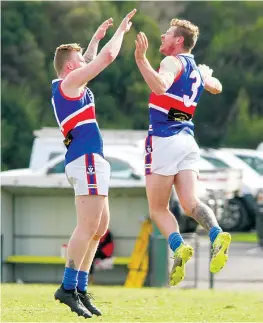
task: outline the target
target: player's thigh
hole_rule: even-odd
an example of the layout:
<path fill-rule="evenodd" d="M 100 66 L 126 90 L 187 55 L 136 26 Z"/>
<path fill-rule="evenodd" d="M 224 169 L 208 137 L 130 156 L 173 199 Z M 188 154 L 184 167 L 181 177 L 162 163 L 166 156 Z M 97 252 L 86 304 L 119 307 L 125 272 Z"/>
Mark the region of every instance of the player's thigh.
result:
<path fill-rule="evenodd" d="M 189 214 L 190 214 L 193 207 L 195 207 L 195 206 L 198 201 L 198 181 L 197 172 L 192 170 L 182 170 L 175 176 L 174 181 L 175 188 L 181 205 L 188 215 Z"/>
<path fill-rule="evenodd" d="M 105 201 L 106 197 L 101 195 L 79 195 L 75 197 L 75 202 L 77 217 L 77 223 L 78 227 L 83 229 L 84 230 L 94 234 L 97 230 L 100 223 L 101 218 L 103 209 L 105 204 Z"/>
<path fill-rule="evenodd" d="M 169 203 L 169 198 L 170 200 L 172 186 L 174 181 L 174 175 L 166 176 L 161 175 L 153 173 L 151 174 L 146 176 L 146 192 L 150 211 L 153 210 L 157 210 L 161 208 L 167 208 Z"/>
<path fill-rule="evenodd" d="M 98 237 L 102 237 L 105 233 L 108 228 L 110 219 L 110 215 L 109 206 L 108 197 L 105 197 L 103 210 L 102 211 L 99 225 L 97 230 L 95 234 Z"/>
<path fill-rule="evenodd" d="M 75 200 L 77 215 L 77 221 L 79 228 L 82 228 L 86 231 L 95 234 L 94 230 L 96 231 L 99 225 L 106 198 L 108 194 L 110 171 L 109 163 L 101 156 L 97 154 L 90 153 L 90 154 L 83 155 L 68 164 L 67 165 L 65 171 L 70 183 L 74 189 L 75 195 Z"/>

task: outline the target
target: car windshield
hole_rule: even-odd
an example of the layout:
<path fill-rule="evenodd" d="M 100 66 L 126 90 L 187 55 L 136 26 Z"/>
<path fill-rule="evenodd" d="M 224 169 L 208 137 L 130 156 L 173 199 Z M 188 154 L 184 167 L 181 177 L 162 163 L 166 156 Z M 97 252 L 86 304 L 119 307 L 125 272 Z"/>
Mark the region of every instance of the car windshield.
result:
<path fill-rule="evenodd" d="M 111 172 L 119 172 L 124 171 L 131 170 L 131 168 L 129 164 L 124 161 L 120 160 L 116 158 L 109 157 L 105 157 L 105 158 L 110 164 L 111 168 Z"/>
<path fill-rule="evenodd" d="M 51 174 L 57 174 L 64 173 L 65 171 L 65 169 L 64 160 L 56 164 L 51 168 L 49 168 L 48 173 Z"/>
<path fill-rule="evenodd" d="M 131 166 L 126 162 L 120 159 L 111 157 L 105 157 L 106 160 L 110 163 L 111 167 L 111 178 L 118 179 L 127 179 L 132 178 L 133 170 Z M 49 169 L 48 172 L 50 174 L 60 174 L 65 172 L 65 169 L 64 160 L 60 162 L 59 162 Z"/>
<path fill-rule="evenodd" d="M 241 155 L 237 154 L 236 156 L 239 158 L 256 171 L 258 174 L 263 175 L 263 159 L 259 157 L 255 156 L 251 156 Z"/>
<path fill-rule="evenodd" d="M 210 157 L 206 156 L 202 156 L 202 158 L 203 158 L 209 162 L 213 165 L 218 168 L 229 168 L 229 167 L 226 163 L 219 159 L 214 157 L 208 156 Z"/>

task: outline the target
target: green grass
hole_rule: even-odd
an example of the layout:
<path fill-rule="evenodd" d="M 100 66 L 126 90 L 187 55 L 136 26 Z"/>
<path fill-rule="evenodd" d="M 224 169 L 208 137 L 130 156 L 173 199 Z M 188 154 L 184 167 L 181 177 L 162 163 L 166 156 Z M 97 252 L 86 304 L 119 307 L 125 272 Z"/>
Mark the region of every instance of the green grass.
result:
<path fill-rule="evenodd" d="M 234 233 L 230 232 L 232 238 L 232 242 L 236 242 L 251 243 L 256 243 L 258 242 L 258 238 L 256 232 L 240 232 Z M 210 239 L 209 238 L 206 234 L 205 237 L 206 239 Z"/>
<path fill-rule="evenodd" d="M 241 242 L 256 243 L 258 240 L 257 236 L 255 232 L 245 232 L 243 233 L 233 233 L 231 234 L 233 243 L 234 242 Z"/>
<path fill-rule="evenodd" d="M 262 294 L 258 292 L 233 292 L 214 290 L 186 290 L 162 288 L 158 289 L 154 288 L 128 289 L 121 287 L 101 287 L 95 286 L 90 289 L 96 298 L 96 303 L 103 312 L 103 316 L 90 319 L 91 322 L 204 322 L 263 322 L 262 301 Z M 74 314 L 64 305 L 54 300 L 53 294 L 58 286 L 46 285 L 28 285 L 2 284 L 2 322 L 85 322 L 85 318 L 79 318 Z"/>

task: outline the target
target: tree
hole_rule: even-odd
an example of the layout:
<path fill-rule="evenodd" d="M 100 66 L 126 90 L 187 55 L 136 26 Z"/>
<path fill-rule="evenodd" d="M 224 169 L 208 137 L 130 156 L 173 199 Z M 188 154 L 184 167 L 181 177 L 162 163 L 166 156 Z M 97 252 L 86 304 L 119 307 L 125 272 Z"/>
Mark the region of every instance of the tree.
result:
<path fill-rule="evenodd" d="M 2 136 L 2 169 L 17 168 L 28 165 L 33 140 L 32 133 L 35 128 L 36 130 L 36 119 L 37 119 L 35 107 L 39 105 L 39 102 L 31 95 L 30 90 L 26 85 L 19 86 L 10 84 L 6 81 L 2 81 Z"/>
<path fill-rule="evenodd" d="M 233 121 L 228 123 L 228 128 L 226 133 L 221 143 L 225 146 L 243 147 L 247 147 L 256 149 L 258 142 L 262 141 L 263 135 L 263 125 L 262 121 L 263 119 L 256 115 L 252 116 L 249 111 L 250 103 L 249 97 L 246 91 L 242 88 L 241 88 L 234 106 L 235 107 L 232 117 Z"/>
<path fill-rule="evenodd" d="M 204 93 L 199 104 L 194 119 L 196 126 L 196 136 L 200 144 L 207 146 L 234 145 L 246 147 L 254 147 L 262 140 L 263 118 L 263 54 L 263 43 L 259 40 L 263 30 L 263 19 L 261 15 L 263 4 L 259 2 L 228 2 L 227 7 L 224 2 L 160 2 L 150 3 L 97 1 L 81 2 L 77 1 L 71 2 L 31 1 L 26 2 L 2 2 L 2 108 L 3 166 L 10 168 L 27 167 L 33 138 L 33 129 L 45 126 L 57 126 L 51 105 L 51 80 L 56 77 L 53 67 L 53 56 L 56 47 L 62 43 L 76 42 L 86 47 L 91 37 L 101 22 L 110 17 L 114 17 L 114 27 L 102 42 L 100 48 L 110 39 L 124 15 L 136 6 L 139 10 L 133 20 L 133 27 L 125 37 L 121 51 L 115 62 L 88 85 L 93 90 L 96 100 L 97 117 L 101 128 L 123 128 L 148 129 L 148 96 L 150 91 L 139 72 L 134 59 L 134 41 L 138 31 L 144 31 L 149 39 L 149 49 L 146 55 L 154 68 L 158 68 L 161 58 L 158 49 L 160 45 L 160 28 L 163 33 L 173 17 L 189 19 L 199 26 L 201 34 L 194 52 L 197 62 L 209 65 L 214 69 L 214 74 L 223 82 L 223 93 L 217 96 Z M 248 134 L 248 139 L 244 140 L 244 128 Z M 243 115 L 243 121 L 239 120 L 239 115 Z"/>
<path fill-rule="evenodd" d="M 2 23 L 2 91 L 3 95 L 2 112 L 3 137 L 5 141 L 3 151 L 3 165 L 8 168 L 27 167 L 33 138 L 33 129 L 45 126 L 57 126 L 51 105 L 51 80 L 56 77 L 53 68 L 53 57 L 55 49 L 60 43 L 78 42 L 85 48 L 93 34 L 102 21 L 110 17 L 114 17 L 114 27 L 102 42 L 101 47 L 105 44 L 113 34 L 121 20 L 127 12 L 135 7 L 135 3 L 128 2 L 10 2 L 2 3 L 3 16 Z M 152 62 L 157 68 L 158 56 L 153 52 L 159 42 L 159 32 L 157 23 L 149 17 L 138 12 L 134 20 L 134 25 L 132 29 L 125 37 L 120 54 L 114 63 L 89 84 L 95 95 L 97 115 L 101 128 L 148 128 L 147 98 L 149 91 L 143 79 L 137 69 L 133 55 L 135 34 L 141 30 L 146 31 L 151 40 L 151 47 L 148 55 Z M 16 158 L 11 157 L 16 150 Z M 23 120 L 23 126 L 19 120 Z"/>
<path fill-rule="evenodd" d="M 258 142 L 262 140 L 261 131 L 251 137 L 251 142 L 243 141 L 244 128 L 235 129 L 235 140 L 231 140 L 232 132 L 227 132 L 234 124 L 238 115 L 236 112 L 235 118 L 229 116 L 234 108 L 242 89 L 248 97 L 249 105 L 247 108 L 247 114 L 259 124 L 263 127 L 263 94 L 262 90 L 263 82 L 263 78 L 261 66 L 263 66 L 263 58 L 262 53 L 263 47 L 262 42 L 258 41 L 258 37 L 263 31 L 263 21 L 261 14 L 263 8 L 263 4 L 259 2 L 238 2 L 240 3 L 229 2 L 227 6 L 222 2 L 192 2 L 187 4 L 182 16 L 187 19 L 191 20 L 199 26 L 201 34 L 194 53 L 198 62 L 205 63 L 213 68 L 215 76 L 221 80 L 223 85 L 223 93 L 216 97 L 208 94 L 204 94 L 198 107 L 195 119 L 196 123 L 196 134 L 201 144 L 208 146 L 219 146 L 224 143 L 233 144 L 245 147 L 257 146 Z M 230 137 L 226 140 L 225 135 L 226 131 Z"/>

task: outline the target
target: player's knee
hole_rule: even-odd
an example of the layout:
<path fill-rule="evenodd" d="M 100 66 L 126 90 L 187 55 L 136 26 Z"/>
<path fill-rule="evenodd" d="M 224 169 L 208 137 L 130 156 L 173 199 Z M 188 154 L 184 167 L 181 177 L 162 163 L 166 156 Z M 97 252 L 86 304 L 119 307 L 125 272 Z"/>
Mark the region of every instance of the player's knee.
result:
<path fill-rule="evenodd" d="M 192 216 L 193 209 L 201 202 L 196 198 L 192 198 L 194 199 L 184 200 L 186 201 L 181 201 L 180 203 L 184 211 L 185 215 L 190 216 Z"/>
<path fill-rule="evenodd" d="M 92 239 L 95 241 L 99 241 L 101 239 L 103 235 L 97 234 L 95 234 Z"/>
<path fill-rule="evenodd" d="M 149 209 L 149 213 L 150 217 L 153 221 L 161 217 L 163 217 L 163 216 L 166 212 L 168 208 L 167 207 L 163 207 L 157 206 L 159 207 L 150 207 Z"/>
<path fill-rule="evenodd" d="M 89 226 L 78 226 L 77 229 L 79 237 L 80 238 L 84 240 L 89 240 L 96 234 L 97 230 L 97 226 L 95 225 L 91 225 Z"/>
<path fill-rule="evenodd" d="M 183 210 L 185 215 L 187 216 L 191 216 L 191 208 L 187 205 L 182 205 Z"/>
<path fill-rule="evenodd" d="M 93 240 L 100 240 L 103 235 L 104 237 L 104 235 L 106 232 L 108 228 L 108 226 L 104 226 L 106 227 L 100 228 L 99 228 L 95 233 L 93 237 Z"/>

